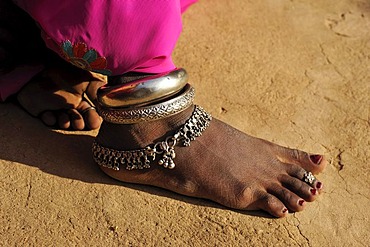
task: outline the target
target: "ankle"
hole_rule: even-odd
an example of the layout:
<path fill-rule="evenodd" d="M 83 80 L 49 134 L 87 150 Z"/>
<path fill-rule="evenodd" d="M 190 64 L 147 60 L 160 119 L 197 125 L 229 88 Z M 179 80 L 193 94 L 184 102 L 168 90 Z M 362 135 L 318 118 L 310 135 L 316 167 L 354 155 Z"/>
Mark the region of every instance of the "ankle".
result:
<path fill-rule="evenodd" d="M 142 148 L 148 145 L 162 140 L 163 138 L 173 134 L 183 125 L 193 112 L 194 107 L 193 105 L 178 114 L 160 120 L 131 124 L 115 124 L 104 121 L 103 122 L 96 140 L 102 145 L 111 148 L 122 150 L 126 150 Z"/>

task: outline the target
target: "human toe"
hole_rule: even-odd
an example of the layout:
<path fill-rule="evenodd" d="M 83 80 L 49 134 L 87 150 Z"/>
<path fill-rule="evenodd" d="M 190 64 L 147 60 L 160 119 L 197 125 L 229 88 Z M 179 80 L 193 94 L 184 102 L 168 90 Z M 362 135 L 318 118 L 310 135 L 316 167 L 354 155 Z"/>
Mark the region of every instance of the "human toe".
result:
<path fill-rule="evenodd" d="M 68 115 L 71 123 L 72 128 L 75 130 L 83 130 L 85 126 L 85 123 L 83 118 L 79 112 L 75 109 L 72 109 L 68 111 Z"/>
<path fill-rule="evenodd" d="M 57 121 L 56 117 L 52 111 L 46 111 L 40 114 L 40 118 L 44 124 L 48 126 L 52 126 L 56 125 Z"/>
<path fill-rule="evenodd" d="M 294 177 L 288 176 L 290 175 L 286 175 L 281 178 L 281 182 L 283 186 L 302 198 L 306 201 L 311 202 L 317 199 L 317 197 L 319 194 L 319 190 L 315 186 L 311 186 L 301 180 Z"/>
<path fill-rule="evenodd" d="M 323 155 L 315 154 L 310 154 L 306 152 L 296 149 L 292 149 L 279 146 L 278 147 L 278 154 L 277 156 L 280 161 L 284 163 L 293 164 L 300 166 L 306 170 L 312 172 L 313 174 L 317 174 L 323 171 L 323 170 L 326 166 L 328 163 L 326 159 Z"/>
<path fill-rule="evenodd" d="M 289 176 L 286 175 L 281 177 L 281 182 L 291 187 L 294 191 L 298 191 L 298 194 L 303 196 L 307 195 L 307 191 L 308 191 L 313 195 L 309 197 L 304 197 L 309 201 L 314 200 L 318 193 L 319 195 L 323 190 L 323 183 L 320 181 L 314 176 L 313 176 L 311 172 L 308 172 L 304 169 L 298 166 L 290 166 L 286 164 L 288 168 L 287 172 Z M 315 190 L 310 190 L 313 189 Z M 314 196 L 313 198 L 311 197 Z"/>
<path fill-rule="evenodd" d="M 287 216 L 289 212 L 288 208 L 285 206 L 283 202 L 273 195 L 265 192 L 256 203 L 256 206 L 260 209 L 274 216 L 279 218 Z"/>
<path fill-rule="evenodd" d="M 57 114 L 58 124 L 61 129 L 67 129 L 69 128 L 71 124 L 68 114 L 64 112 L 58 112 Z"/>
<path fill-rule="evenodd" d="M 315 181 L 314 186 L 316 188 L 319 193 L 321 193 L 322 192 L 324 187 L 322 182 L 320 181 Z"/>
<path fill-rule="evenodd" d="M 102 120 L 101 118 L 95 110 L 93 111 L 89 111 L 86 113 L 84 115 L 85 122 L 88 129 L 93 130 L 97 129 L 101 126 Z"/>
<path fill-rule="evenodd" d="M 295 193 L 284 187 L 279 185 L 276 185 L 269 188 L 267 190 L 268 193 L 273 195 L 277 198 L 288 208 L 290 212 L 297 212 L 301 211 L 305 208 L 306 202 L 304 199 L 297 195 Z"/>
<path fill-rule="evenodd" d="M 85 125 L 87 128 L 92 130 L 97 129 L 99 128 L 102 122 L 101 118 L 97 112 L 94 107 L 91 106 L 88 102 L 84 101 L 83 100 L 77 108 L 83 117 L 85 124 Z"/>

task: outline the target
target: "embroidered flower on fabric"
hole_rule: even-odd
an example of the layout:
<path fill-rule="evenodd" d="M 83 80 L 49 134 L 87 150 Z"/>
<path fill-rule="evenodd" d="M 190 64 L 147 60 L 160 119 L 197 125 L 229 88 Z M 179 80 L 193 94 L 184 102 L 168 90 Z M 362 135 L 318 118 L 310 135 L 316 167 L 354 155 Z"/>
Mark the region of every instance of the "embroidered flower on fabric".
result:
<path fill-rule="evenodd" d="M 69 40 L 65 40 L 61 45 L 62 50 L 67 61 L 80 68 L 85 70 L 89 70 L 95 72 L 106 75 L 111 75 L 112 72 L 106 68 L 107 64 L 106 58 L 99 56 L 96 50 L 92 49 L 88 49 L 86 44 L 81 42 L 77 43 L 73 45 Z"/>

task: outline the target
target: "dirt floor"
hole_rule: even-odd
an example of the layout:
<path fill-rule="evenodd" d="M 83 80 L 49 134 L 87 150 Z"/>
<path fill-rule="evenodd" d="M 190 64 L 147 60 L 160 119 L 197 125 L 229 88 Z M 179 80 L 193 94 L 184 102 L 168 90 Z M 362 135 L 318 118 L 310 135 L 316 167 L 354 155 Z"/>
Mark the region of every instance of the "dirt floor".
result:
<path fill-rule="evenodd" d="M 370 168 L 369 164 L 370 148 L 369 108 L 370 104 L 370 2 L 366 0 L 262 0 L 258 1 L 240 0 L 227 1 L 215 0 L 202 0 L 184 14 L 184 31 L 176 48 L 174 58 L 177 65 L 186 68 L 197 91 L 196 101 L 215 116 L 248 133 L 287 146 L 325 154 L 331 159 L 331 163 L 319 177 L 325 184 L 325 193 L 316 201 L 308 205 L 305 211 L 293 214 L 283 219 L 273 219 L 262 213 L 230 210 L 209 201 L 190 198 L 155 188 L 121 183 L 104 175 L 92 161 L 90 150 L 92 141 L 97 132 L 74 132 L 56 131 L 46 128 L 36 119 L 9 103 L 0 105 L 0 246 L 370 246 Z"/>

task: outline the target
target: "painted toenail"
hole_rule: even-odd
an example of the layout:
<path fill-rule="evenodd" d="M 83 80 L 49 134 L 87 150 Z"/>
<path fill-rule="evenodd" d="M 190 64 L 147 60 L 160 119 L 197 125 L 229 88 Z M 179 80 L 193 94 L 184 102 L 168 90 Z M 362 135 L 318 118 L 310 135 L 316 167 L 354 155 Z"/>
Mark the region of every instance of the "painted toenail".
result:
<path fill-rule="evenodd" d="M 317 182 L 316 187 L 317 189 L 321 189 L 323 184 L 321 182 Z"/>
<path fill-rule="evenodd" d="M 310 155 L 310 159 L 314 164 L 318 165 L 320 164 L 323 157 L 324 156 L 318 155 Z"/>
<path fill-rule="evenodd" d="M 316 195 L 317 194 L 317 190 L 313 188 L 311 188 L 310 191 L 312 195 Z"/>
<path fill-rule="evenodd" d="M 285 207 L 282 211 L 283 214 L 287 213 L 288 211 L 287 207 L 286 209 Z"/>
<path fill-rule="evenodd" d="M 300 206 L 304 206 L 302 205 L 306 202 L 302 199 L 298 201 L 298 203 Z"/>

